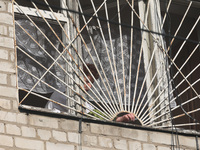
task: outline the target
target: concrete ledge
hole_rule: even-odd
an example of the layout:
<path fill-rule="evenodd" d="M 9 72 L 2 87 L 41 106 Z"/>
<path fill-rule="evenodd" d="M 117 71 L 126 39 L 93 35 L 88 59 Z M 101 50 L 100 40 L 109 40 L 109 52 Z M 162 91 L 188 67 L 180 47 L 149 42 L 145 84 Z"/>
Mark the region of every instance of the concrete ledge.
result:
<path fill-rule="evenodd" d="M 169 129 L 159 129 L 150 127 L 146 127 L 138 125 L 131 124 L 125 123 L 121 123 L 110 121 L 106 121 L 89 118 L 88 118 L 84 116 L 77 116 L 64 113 L 58 113 L 52 112 L 49 110 L 42 108 L 32 107 L 24 105 L 21 105 L 18 107 L 21 112 L 29 113 L 31 114 L 35 114 L 43 116 L 47 116 L 57 118 L 63 118 L 68 119 L 75 120 L 79 121 L 79 128 L 80 126 L 80 121 L 91 123 L 94 123 L 104 125 L 109 125 L 126 128 L 133 129 L 137 129 L 147 131 L 152 131 L 164 133 L 168 133 L 170 134 L 173 132 Z M 180 129 L 182 130 L 173 131 L 174 134 L 182 135 L 187 136 L 191 136 L 193 137 L 200 136 L 200 133 L 196 131 L 192 130 L 186 130 Z"/>

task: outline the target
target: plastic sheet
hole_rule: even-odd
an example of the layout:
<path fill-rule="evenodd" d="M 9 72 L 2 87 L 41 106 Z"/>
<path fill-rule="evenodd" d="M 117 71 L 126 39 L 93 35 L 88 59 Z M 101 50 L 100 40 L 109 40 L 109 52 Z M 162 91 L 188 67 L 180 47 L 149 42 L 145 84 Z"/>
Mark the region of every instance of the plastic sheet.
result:
<path fill-rule="evenodd" d="M 40 46 L 42 47 L 55 59 L 59 54 L 45 38 L 42 34 L 29 20 L 25 19 L 16 19 L 16 20 L 25 30 L 24 32 L 21 27 L 16 24 L 16 42 L 18 46 L 19 47 L 25 52 L 36 60 L 38 63 L 37 63 L 24 53 L 17 49 L 17 62 L 18 66 L 22 68 L 39 78 L 47 71 L 38 64 L 39 63 L 44 66 L 47 68 L 53 63 L 53 61 L 40 47 Z M 35 84 L 38 80 L 32 76 L 20 69 L 18 69 L 18 87 L 30 90 Z M 46 35 L 56 48 L 60 51 L 62 50 L 60 44 L 60 43 L 51 30 L 44 23 L 35 21 L 37 25 L 43 33 Z M 50 85 L 56 88 L 62 87 L 61 86 L 61 82 L 56 79 L 49 73 L 48 73 L 41 79 L 46 82 Z M 53 89 L 41 82 L 39 82 L 33 91 L 41 93 L 48 93 L 53 91 Z M 60 67 L 59 68 L 56 64 L 49 70 L 53 73 L 57 75 L 60 79 L 64 80 L 64 74 Z M 52 25 L 52 26 L 58 35 L 60 37 L 61 37 L 61 33 L 60 28 L 54 25 Z M 60 65 L 64 67 L 64 63 L 63 59 L 59 59 L 58 62 Z M 40 45 L 39 47 L 37 43 L 32 40 L 32 38 L 36 40 Z"/>

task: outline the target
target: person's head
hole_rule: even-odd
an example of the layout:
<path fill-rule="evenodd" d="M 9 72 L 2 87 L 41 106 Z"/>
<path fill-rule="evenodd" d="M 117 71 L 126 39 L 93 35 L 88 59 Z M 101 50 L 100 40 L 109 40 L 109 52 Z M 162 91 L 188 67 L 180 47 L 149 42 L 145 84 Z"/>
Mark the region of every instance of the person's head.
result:
<path fill-rule="evenodd" d="M 92 78 L 92 75 L 95 77 L 95 79 L 98 79 L 99 77 L 99 75 L 96 69 L 94 64 L 86 64 L 88 68 L 88 69 L 83 65 L 83 70 L 86 75 L 91 82 L 91 83 L 88 81 L 86 77 L 84 77 L 84 79 L 86 83 L 85 85 L 84 83 L 84 89 L 87 91 L 93 86 L 90 84 L 94 82 L 93 76 Z M 93 75 L 90 74 L 91 71 L 92 74 Z M 89 68 L 90 72 L 88 71 Z"/>

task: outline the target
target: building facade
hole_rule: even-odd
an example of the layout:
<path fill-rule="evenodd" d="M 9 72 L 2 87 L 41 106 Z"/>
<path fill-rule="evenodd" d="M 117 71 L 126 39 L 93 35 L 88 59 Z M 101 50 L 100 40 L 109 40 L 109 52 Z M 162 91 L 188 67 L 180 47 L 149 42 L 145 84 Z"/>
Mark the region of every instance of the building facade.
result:
<path fill-rule="evenodd" d="M 177 143 L 176 139 L 178 135 L 179 145 L 181 150 L 190 150 L 200 148 L 200 138 L 198 138 L 198 133 L 184 132 L 173 133 L 169 130 L 156 129 L 134 125 L 119 123 L 114 123 L 110 121 L 100 121 L 98 120 L 85 118 L 80 115 L 75 117 L 65 114 L 56 114 L 49 111 L 41 111 L 32 107 L 19 107 L 19 98 L 17 84 L 17 71 L 16 66 L 17 60 L 17 56 L 15 52 L 15 38 L 14 15 L 14 8 L 11 0 L 0 0 L 0 76 L 0 150 L 18 150 L 22 149 L 31 150 L 94 150 L 114 149 L 119 150 L 169 150 Z"/>

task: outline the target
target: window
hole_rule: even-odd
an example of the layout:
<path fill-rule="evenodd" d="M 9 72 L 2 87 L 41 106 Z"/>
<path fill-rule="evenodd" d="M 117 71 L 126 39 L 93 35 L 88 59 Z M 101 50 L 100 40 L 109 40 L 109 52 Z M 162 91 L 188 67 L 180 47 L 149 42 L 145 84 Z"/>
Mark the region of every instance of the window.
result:
<path fill-rule="evenodd" d="M 39 1 L 35 0 L 31 2 L 16 1 L 15 5 L 16 37 L 17 46 L 19 91 L 20 104 L 33 106 L 47 108 L 56 113 L 69 113 L 73 115 L 79 114 L 97 119 L 110 120 L 115 120 L 128 114 L 132 113 L 141 125 L 160 128 L 165 127 L 170 128 L 174 123 L 179 127 L 191 127 L 198 124 L 188 119 L 188 115 L 192 114 L 194 119 L 198 116 L 199 82 L 198 69 L 193 72 L 194 68 L 198 67 L 199 43 L 198 22 L 200 17 L 196 13 L 199 3 L 191 1 L 189 2 L 172 1 L 166 2 L 157 0 L 155 1 L 135 1 L 103 0 L 95 1 L 85 0 L 69 1 L 61 0 L 57 3 L 50 0 Z M 187 60 L 188 56 L 192 59 Z M 183 116 L 182 120 L 178 120 Z M 187 14 L 187 9 L 190 10 Z"/>
<path fill-rule="evenodd" d="M 18 19 L 17 17 L 15 18 L 16 24 L 16 41 L 18 46 L 17 50 L 18 64 L 18 87 L 25 89 L 30 89 L 37 83 L 37 79 L 34 77 L 41 78 L 45 72 L 44 68 L 48 68 L 53 62 L 53 58 L 59 55 L 58 52 L 55 51 L 53 45 L 61 53 L 61 46 L 59 42 L 50 30 L 48 30 L 48 26 L 44 26 L 44 22 L 38 21 L 34 21 L 39 29 L 36 28 L 32 22 L 26 19 Z M 33 89 L 34 92 L 43 94 L 49 97 L 49 96 L 53 91 L 53 89 L 41 82 Z M 54 78 L 53 74 L 48 73 L 42 80 L 49 84 L 55 88 L 59 88 L 61 86 L 61 82 Z M 37 98 L 30 94 L 31 97 L 27 100 L 21 103 L 31 105 L 44 107 L 45 101 Z M 63 70 L 59 69 L 57 65 L 54 65 L 51 70 L 52 73 L 59 75 L 59 78 L 63 80 L 64 76 Z M 50 24 L 59 37 L 60 39 L 62 34 L 57 25 Z M 27 92 L 20 90 L 19 95 L 20 93 L 20 99 L 25 96 Z M 64 62 L 62 59 L 58 61 L 60 65 L 64 66 Z M 39 30 L 41 30 L 47 36 L 47 39 L 40 33 Z M 52 41 L 53 46 L 49 44 L 47 40 Z M 36 39 L 38 43 L 34 42 Z"/>
<path fill-rule="evenodd" d="M 34 2 L 28 1 L 25 2 L 21 1 L 15 1 L 14 4 L 15 12 L 16 38 L 17 48 L 16 46 L 17 52 L 18 74 L 19 100 L 21 104 L 29 105 L 44 108 L 48 100 L 44 98 L 50 98 L 54 90 L 54 89 L 58 89 L 64 84 L 61 82 L 64 82 L 66 77 L 63 70 L 67 67 L 64 61 L 63 56 L 56 61 L 54 65 L 50 68 L 52 64 L 62 51 L 64 43 L 66 43 L 64 34 L 62 32 L 62 28 L 65 28 L 66 23 L 68 18 L 62 13 L 57 13 L 47 7 L 49 5 L 54 5 L 53 1 L 42 3 L 38 1 Z M 54 6 L 58 8 L 62 6 L 58 1 Z M 37 81 L 41 78 L 40 82 Z M 64 52 L 63 55 L 67 55 Z M 26 94 L 30 91 L 30 94 Z M 46 71 L 49 69 L 48 73 Z"/>

